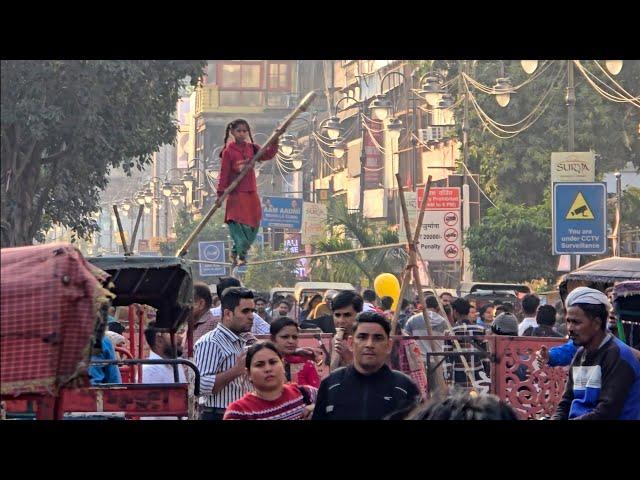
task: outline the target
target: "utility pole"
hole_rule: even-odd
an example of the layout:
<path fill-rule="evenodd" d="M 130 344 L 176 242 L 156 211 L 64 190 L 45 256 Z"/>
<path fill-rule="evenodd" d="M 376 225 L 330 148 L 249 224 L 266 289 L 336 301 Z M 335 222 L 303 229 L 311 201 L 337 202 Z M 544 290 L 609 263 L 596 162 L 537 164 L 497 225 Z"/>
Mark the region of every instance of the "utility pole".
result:
<path fill-rule="evenodd" d="M 412 191 L 416 193 L 417 181 L 417 173 L 418 169 L 417 166 L 418 158 L 417 151 L 418 139 L 417 141 L 418 133 L 418 127 L 416 107 L 416 97 L 413 91 L 411 95 L 412 111 L 413 135 L 411 139 L 412 145 Z M 405 99 L 406 103 L 406 107 L 408 110 L 409 102 L 409 89 L 411 88 L 409 85 L 409 81 L 405 75 L 405 89 L 406 95 Z M 413 76 L 411 76 L 411 86 L 413 86 Z"/>
<path fill-rule="evenodd" d="M 364 101 L 359 104 L 359 113 L 358 117 L 362 116 L 359 114 L 364 114 L 364 118 L 359 118 L 356 120 L 359 124 L 361 136 L 361 148 L 360 165 L 361 163 L 360 180 L 359 205 L 360 212 L 364 217 L 364 203 L 365 181 L 365 170 L 366 158 L 365 141 L 366 129 L 363 123 L 366 121 L 366 117 Z"/>
<path fill-rule="evenodd" d="M 574 83 L 574 65 L 572 60 L 567 60 L 567 79 L 568 81 L 565 98 L 567 107 L 568 117 L 568 152 L 573 152 L 575 149 L 575 121 L 574 110 L 576 101 Z M 570 272 L 579 267 L 576 255 L 570 255 Z"/>
<path fill-rule="evenodd" d="M 165 211 L 165 221 L 164 232 L 165 242 L 168 237 L 169 211 L 170 206 L 169 201 L 169 197 L 165 196 L 164 195 L 164 199 L 165 205 L 164 207 Z"/>
<path fill-rule="evenodd" d="M 621 225 L 622 203 L 622 194 L 621 175 L 620 171 L 615 173 L 616 181 L 616 222 L 616 230 L 615 228 L 616 235 L 615 240 L 616 244 L 615 249 L 615 256 L 621 256 Z"/>
<path fill-rule="evenodd" d="M 467 173 L 468 163 L 468 141 L 469 125 L 468 121 L 469 117 L 469 96 L 466 90 L 462 76 L 467 70 L 467 60 L 463 60 L 459 62 L 460 71 L 459 82 L 459 91 L 463 91 L 464 99 L 463 108 L 462 131 L 463 163 L 464 161 L 462 194 L 463 210 L 462 214 L 463 226 L 463 242 L 467 237 L 470 224 L 470 196 L 469 181 Z M 462 282 L 471 282 L 473 277 L 470 259 L 470 250 L 464 245 L 463 252 Z"/>

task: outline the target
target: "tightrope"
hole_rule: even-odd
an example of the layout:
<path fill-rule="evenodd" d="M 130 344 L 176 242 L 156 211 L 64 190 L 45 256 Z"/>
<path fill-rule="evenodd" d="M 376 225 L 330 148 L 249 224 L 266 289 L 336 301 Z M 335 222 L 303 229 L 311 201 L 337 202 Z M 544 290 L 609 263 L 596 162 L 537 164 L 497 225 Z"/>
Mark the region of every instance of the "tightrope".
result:
<path fill-rule="evenodd" d="M 378 249 L 406 247 L 406 243 L 396 243 L 394 244 L 389 244 L 378 246 L 363 247 L 351 249 L 332 252 L 324 252 L 320 253 L 287 257 L 276 259 L 262 260 L 246 263 L 247 266 L 280 262 L 298 260 L 308 258 L 313 258 L 345 254 Z M 191 262 L 196 263 L 219 265 L 231 266 L 231 263 L 226 262 L 222 262 L 199 260 L 191 260 Z"/>

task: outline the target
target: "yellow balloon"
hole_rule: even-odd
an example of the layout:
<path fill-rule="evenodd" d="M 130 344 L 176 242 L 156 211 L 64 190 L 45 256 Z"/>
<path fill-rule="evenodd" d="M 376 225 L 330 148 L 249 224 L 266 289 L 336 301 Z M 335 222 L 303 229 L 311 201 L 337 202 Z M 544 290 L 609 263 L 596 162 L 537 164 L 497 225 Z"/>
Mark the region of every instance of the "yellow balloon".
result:
<path fill-rule="evenodd" d="M 399 300 L 400 286 L 398 279 L 392 274 L 388 273 L 384 273 L 377 276 L 374 281 L 374 289 L 377 296 L 381 298 L 385 296 L 389 296 L 393 298 L 394 301 L 392 307 L 394 311 Z"/>

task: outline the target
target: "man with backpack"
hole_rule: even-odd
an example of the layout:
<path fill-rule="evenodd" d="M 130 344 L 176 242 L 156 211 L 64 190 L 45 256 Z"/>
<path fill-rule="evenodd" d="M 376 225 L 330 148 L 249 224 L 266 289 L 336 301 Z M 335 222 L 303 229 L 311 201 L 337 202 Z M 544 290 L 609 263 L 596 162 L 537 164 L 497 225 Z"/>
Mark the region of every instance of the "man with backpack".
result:
<path fill-rule="evenodd" d="M 356 318 L 352 334 L 348 340 L 348 344 L 353 353 L 353 364 L 339 369 L 334 372 L 321 383 L 312 420 L 379 420 L 394 412 L 407 409 L 418 404 L 421 396 L 419 390 L 410 378 L 404 374 L 390 369 L 385 363 L 391 352 L 390 325 L 384 316 L 375 312 L 362 312 Z"/>

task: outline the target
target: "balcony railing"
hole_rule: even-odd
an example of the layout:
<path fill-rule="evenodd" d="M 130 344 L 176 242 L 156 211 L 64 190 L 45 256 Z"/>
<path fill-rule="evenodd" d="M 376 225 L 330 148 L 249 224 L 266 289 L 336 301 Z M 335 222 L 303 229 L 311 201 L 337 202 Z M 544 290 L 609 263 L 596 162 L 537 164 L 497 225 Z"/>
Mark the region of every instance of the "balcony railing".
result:
<path fill-rule="evenodd" d="M 297 96 L 289 92 L 280 92 L 261 90 L 230 90 L 228 89 L 220 90 L 217 85 L 208 85 L 203 87 L 198 88 L 196 92 L 196 102 L 195 109 L 196 115 L 206 113 L 219 111 L 224 108 L 234 107 L 243 108 L 275 108 L 290 109 L 294 108 L 297 101 Z"/>

